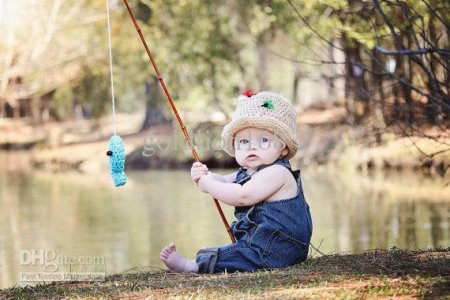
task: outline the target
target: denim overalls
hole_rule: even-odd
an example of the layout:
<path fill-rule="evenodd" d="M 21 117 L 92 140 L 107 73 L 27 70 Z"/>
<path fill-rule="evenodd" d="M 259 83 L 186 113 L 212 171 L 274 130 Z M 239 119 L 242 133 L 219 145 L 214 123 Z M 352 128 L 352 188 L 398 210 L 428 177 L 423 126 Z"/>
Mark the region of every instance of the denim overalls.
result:
<path fill-rule="evenodd" d="M 280 268 L 290 266 L 306 260 L 312 233 L 312 222 L 309 207 L 305 200 L 300 177 L 300 170 L 292 171 L 288 159 L 279 159 L 272 164 L 260 167 L 258 171 L 263 168 L 275 164 L 283 165 L 290 170 L 297 182 L 298 190 L 296 197 L 276 201 L 262 202 L 250 207 L 235 207 L 236 220 L 231 225 L 232 232 L 236 239 L 236 242 L 223 247 L 202 248 L 197 254 L 196 261 L 199 268 L 199 273 L 209 273 L 240 271 L 252 271 L 263 268 Z M 245 171 L 242 167 L 237 174 L 235 182 L 242 185 L 252 178 Z"/>

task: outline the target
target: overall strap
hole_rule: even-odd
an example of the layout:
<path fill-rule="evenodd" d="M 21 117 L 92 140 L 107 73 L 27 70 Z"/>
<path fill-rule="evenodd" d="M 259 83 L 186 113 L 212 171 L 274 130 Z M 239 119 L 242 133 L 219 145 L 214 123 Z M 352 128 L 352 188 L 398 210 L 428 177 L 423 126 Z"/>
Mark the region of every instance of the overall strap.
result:
<path fill-rule="evenodd" d="M 245 184 L 245 183 L 251 179 L 251 175 L 247 173 L 247 169 L 241 167 L 238 171 L 236 175 L 236 180 L 235 178 L 234 183 L 237 183 L 241 185 Z"/>
<path fill-rule="evenodd" d="M 293 171 L 290 164 L 288 159 L 284 158 L 281 158 L 270 164 L 264 165 L 263 165 L 257 168 L 256 172 L 252 174 L 248 174 L 246 169 L 242 167 L 238 170 L 234 183 L 239 183 L 237 184 L 243 185 L 251 179 L 252 175 L 261 170 L 270 166 L 275 165 L 282 165 L 288 169 L 294 177 L 294 178 L 298 184 L 299 182 L 299 178 L 300 172 L 299 170 Z M 243 212 L 247 212 L 254 206 L 247 206 L 245 207 L 235 207 L 235 211 L 236 213 Z"/>
<path fill-rule="evenodd" d="M 291 166 L 288 159 L 284 158 L 279 158 L 281 159 L 278 159 L 272 163 L 271 164 L 263 165 L 257 168 L 257 171 L 259 171 L 267 167 L 274 165 L 282 165 L 291 170 Z"/>
<path fill-rule="evenodd" d="M 257 171 L 259 171 L 267 167 L 274 165 L 281 165 L 287 168 L 291 173 L 297 182 L 300 172 L 299 170 L 293 171 L 290 164 L 289 160 L 285 158 L 280 158 L 271 164 L 265 165 L 258 167 Z"/>

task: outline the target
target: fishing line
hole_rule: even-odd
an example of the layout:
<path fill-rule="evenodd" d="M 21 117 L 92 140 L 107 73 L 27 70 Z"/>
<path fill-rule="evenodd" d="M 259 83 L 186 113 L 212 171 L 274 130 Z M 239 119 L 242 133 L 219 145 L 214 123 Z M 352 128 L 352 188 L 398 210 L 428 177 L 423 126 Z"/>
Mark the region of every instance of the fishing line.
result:
<path fill-rule="evenodd" d="M 109 55 L 110 80 L 111 89 L 112 111 L 112 123 L 113 131 L 114 135 L 116 135 L 115 110 L 115 96 L 114 87 L 113 70 L 112 53 L 111 36 L 110 21 L 109 0 L 106 0 L 107 22 L 108 41 Z"/>
<path fill-rule="evenodd" d="M 109 158 L 109 162 L 111 174 L 115 185 L 117 187 L 124 185 L 127 181 L 126 175 L 124 171 L 125 167 L 125 147 L 122 139 L 116 133 L 115 103 L 114 81 L 113 76 L 112 48 L 111 41 L 110 17 L 109 4 L 109 0 L 106 0 L 106 6 L 108 37 L 109 58 L 110 76 L 111 88 L 112 110 L 112 119 L 113 135 L 110 139 L 108 145 L 109 150 L 106 153 Z"/>

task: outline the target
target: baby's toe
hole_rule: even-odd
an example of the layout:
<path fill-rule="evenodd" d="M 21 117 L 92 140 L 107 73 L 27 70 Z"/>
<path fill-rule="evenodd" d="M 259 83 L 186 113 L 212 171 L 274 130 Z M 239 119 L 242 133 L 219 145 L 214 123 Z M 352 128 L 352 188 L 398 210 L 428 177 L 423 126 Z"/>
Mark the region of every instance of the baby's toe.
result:
<path fill-rule="evenodd" d="M 168 247 L 170 247 L 171 252 L 172 251 L 176 251 L 176 246 L 173 242 L 169 244 Z"/>

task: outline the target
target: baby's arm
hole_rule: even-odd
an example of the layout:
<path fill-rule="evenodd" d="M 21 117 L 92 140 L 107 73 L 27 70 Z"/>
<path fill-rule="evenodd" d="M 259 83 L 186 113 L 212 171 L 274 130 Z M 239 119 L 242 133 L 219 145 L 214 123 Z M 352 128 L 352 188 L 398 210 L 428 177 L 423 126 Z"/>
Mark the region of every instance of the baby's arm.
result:
<path fill-rule="evenodd" d="M 251 180 L 243 185 L 232 183 L 227 183 L 216 180 L 209 171 L 208 174 L 201 177 L 198 183 L 201 190 L 210 194 L 215 198 L 227 204 L 234 206 L 250 206 L 258 203 L 264 201 L 283 187 L 288 181 L 292 175 L 290 173 L 285 167 L 278 165 L 273 165 L 262 170 L 253 175 Z"/>
<path fill-rule="evenodd" d="M 197 183 L 200 178 L 208 173 L 208 172 L 212 174 L 213 178 L 218 181 L 226 183 L 232 183 L 234 180 L 236 176 L 236 172 L 229 174 L 225 175 L 209 172 L 207 166 L 199 162 L 194 162 L 191 168 L 191 177 L 194 182 Z"/>
<path fill-rule="evenodd" d="M 213 178 L 221 182 L 228 183 L 233 183 L 236 177 L 236 172 L 224 175 L 219 174 L 211 172 L 210 173 L 215 177 Z"/>

